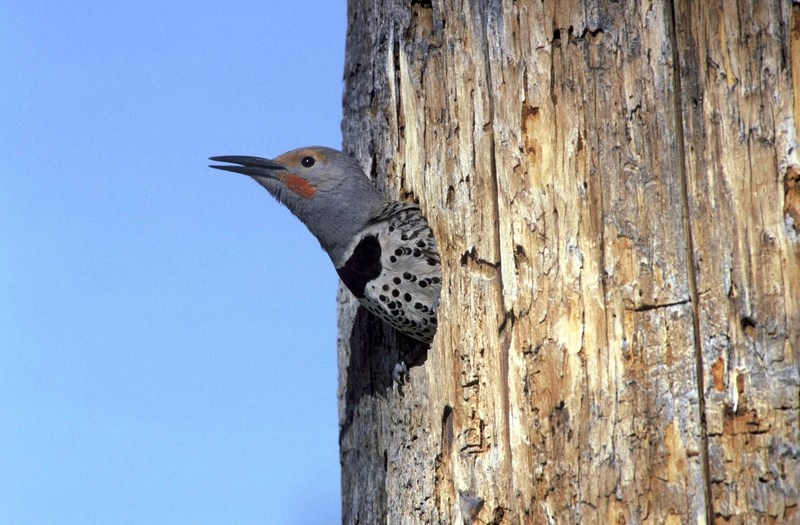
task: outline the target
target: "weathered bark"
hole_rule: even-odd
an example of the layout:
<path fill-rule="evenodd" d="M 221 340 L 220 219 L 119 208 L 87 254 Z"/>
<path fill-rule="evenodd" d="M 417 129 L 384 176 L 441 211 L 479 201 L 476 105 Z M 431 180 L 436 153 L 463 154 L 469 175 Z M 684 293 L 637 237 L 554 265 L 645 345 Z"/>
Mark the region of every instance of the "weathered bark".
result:
<path fill-rule="evenodd" d="M 402 392 L 392 385 L 389 371 L 406 343 L 360 310 L 346 292 L 340 292 L 340 407 L 344 523 L 562 523 L 799 522 L 800 442 L 798 415 L 800 404 L 800 170 L 795 123 L 800 113 L 800 9 L 788 1 L 692 2 L 595 2 L 350 0 L 344 102 L 344 145 L 390 197 L 418 200 L 434 230 L 442 255 L 444 278 L 439 331 L 423 365 L 414 367 Z"/>

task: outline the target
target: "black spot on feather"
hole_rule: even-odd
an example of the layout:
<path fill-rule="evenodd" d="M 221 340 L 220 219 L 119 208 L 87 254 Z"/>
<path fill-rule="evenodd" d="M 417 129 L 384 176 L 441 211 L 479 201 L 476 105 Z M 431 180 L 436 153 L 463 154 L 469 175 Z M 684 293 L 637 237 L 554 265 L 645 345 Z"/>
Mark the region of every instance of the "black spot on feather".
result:
<path fill-rule="evenodd" d="M 372 235 L 367 235 L 358 243 L 350 257 L 341 268 L 337 268 L 337 272 L 343 282 L 357 298 L 361 299 L 365 297 L 365 288 L 368 282 L 376 278 L 381 274 L 382 268 L 380 260 L 381 254 L 381 247 L 376 236 Z"/>

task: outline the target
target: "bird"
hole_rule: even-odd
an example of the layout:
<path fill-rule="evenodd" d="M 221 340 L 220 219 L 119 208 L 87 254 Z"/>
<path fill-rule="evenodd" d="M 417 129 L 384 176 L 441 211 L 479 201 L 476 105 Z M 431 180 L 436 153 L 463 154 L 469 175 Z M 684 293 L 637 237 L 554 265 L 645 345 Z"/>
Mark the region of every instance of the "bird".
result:
<path fill-rule="evenodd" d="M 381 195 L 353 157 L 332 148 L 314 146 L 291 150 L 272 159 L 250 156 L 211 156 L 210 161 L 226 163 L 209 167 L 250 176 L 296 216 L 316 238 L 331 260 L 342 282 L 367 310 L 403 334 L 428 345 L 432 343 L 438 325 L 437 318 L 442 281 L 440 255 L 433 233 L 419 206 L 411 202 L 388 200 Z"/>

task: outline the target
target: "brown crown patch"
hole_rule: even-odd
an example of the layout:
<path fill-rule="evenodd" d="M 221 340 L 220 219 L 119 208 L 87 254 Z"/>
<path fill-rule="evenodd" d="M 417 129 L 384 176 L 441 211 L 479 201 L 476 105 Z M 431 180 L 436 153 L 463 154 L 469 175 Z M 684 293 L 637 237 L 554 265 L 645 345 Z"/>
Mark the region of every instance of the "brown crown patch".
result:
<path fill-rule="evenodd" d="M 327 162 L 329 159 L 322 148 L 303 148 L 285 153 L 274 159 L 278 162 L 288 167 L 301 167 L 301 160 L 307 156 L 311 156 L 318 162 Z"/>

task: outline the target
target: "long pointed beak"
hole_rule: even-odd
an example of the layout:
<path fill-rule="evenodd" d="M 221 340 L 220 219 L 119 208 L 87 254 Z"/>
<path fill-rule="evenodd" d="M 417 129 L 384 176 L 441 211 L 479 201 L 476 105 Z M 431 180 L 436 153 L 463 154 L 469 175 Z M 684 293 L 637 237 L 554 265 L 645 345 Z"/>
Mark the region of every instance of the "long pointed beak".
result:
<path fill-rule="evenodd" d="M 238 173 L 250 176 L 275 178 L 274 172 L 279 171 L 286 170 L 285 166 L 273 160 L 258 157 L 246 156 L 216 156 L 209 159 L 216 162 L 222 162 L 234 164 L 239 164 L 239 166 L 229 165 L 209 165 L 209 167 L 222 170 Z"/>

